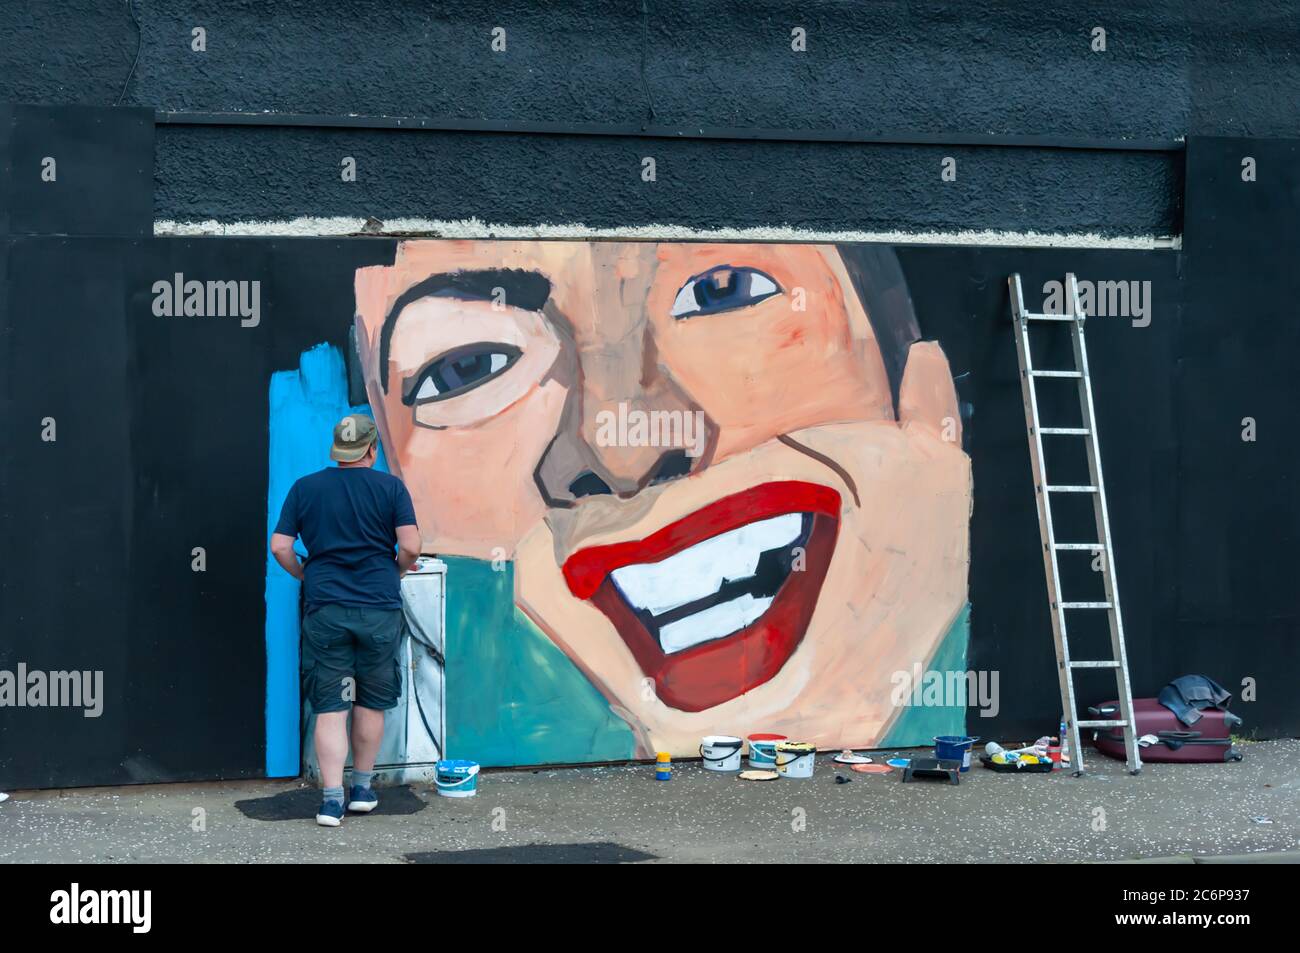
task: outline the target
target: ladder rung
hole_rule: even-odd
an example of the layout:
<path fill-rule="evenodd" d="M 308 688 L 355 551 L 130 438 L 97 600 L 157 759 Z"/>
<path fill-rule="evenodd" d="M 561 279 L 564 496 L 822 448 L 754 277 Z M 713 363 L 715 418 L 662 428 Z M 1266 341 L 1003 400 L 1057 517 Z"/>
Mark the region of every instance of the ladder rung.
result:
<path fill-rule="evenodd" d="M 1084 493 L 1094 493 L 1098 490 L 1096 486 L 1073 485 L 1049 485 L 1045 487 L 1047 492 L 1052 493 L 1063 493 L 1067 492 Z"/>
<path fill-rule="evenodd" d="M 1071 322 L 1075 321 L 1074 315 L 1065 315 L 1023 312 L 1021 315 L 1022 320 L 1039 321 Z"/>
<path fill-rule="evenodd" d="M 1124 720 L 1086 720 L 1076 722 L 1076 726 L 1080 728 L 1124 727 L 1128 727 L 1128 721 Z"/>
<path fill-rule="evenodd" d="M 1117 669 L 1121 667 L 1119 662 L 1114 660 L 1106 661 L 1099 660 L 1097 661 L 1070 661 L 1069 668 L 1096 669 Z"/>
<path fill-rule="evenodd" d="M 1082 372 L 1076 370 L 1072 371 L 1068 370 L 1032 370 L 1028 373 L 1033 377 L 1064 378 L 1082 378 Z"/>
<path fill-rule="evenodd" d="M 1110 609 L 1113 603 L 1108 602 L 1061 602 L 1059 606 L 1063 609 Z"/>
<path fill-rule="evenodd" d="M 1073 435 L 1086 436 L 1092 432 L 1086 428 L 1056 427 L 1039 427 L 1039 433 L 1046 435 Z"/>
<path fill-rule="evenodd" d="M 1090 551 L 1105 550 L 1105 544 L 1099 542 L 1095 543 L 1057 543 L 1052 546 L 1057 550 L 1069 550 Z"/>

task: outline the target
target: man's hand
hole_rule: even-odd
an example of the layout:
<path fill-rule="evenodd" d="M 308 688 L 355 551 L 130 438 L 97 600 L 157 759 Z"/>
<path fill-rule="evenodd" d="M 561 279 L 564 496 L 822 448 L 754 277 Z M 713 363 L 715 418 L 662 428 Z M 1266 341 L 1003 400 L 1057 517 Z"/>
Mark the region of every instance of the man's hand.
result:
<path fill-rule="evenodd" d="M 296 579 L 302 581 L 304 577 L 302 566 L 294 549 L 294 537 L 279 533 L 272 533 L 270 547 L 273 555 L 282 568 Z"/>

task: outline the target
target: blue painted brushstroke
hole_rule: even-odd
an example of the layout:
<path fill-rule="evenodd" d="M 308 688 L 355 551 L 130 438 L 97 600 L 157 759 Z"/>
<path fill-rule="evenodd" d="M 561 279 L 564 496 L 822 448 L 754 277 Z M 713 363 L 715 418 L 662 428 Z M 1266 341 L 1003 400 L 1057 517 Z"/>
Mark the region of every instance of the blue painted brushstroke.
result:
<path fill-rule="evenodd" d="M 290 487 L 298 478 L 332 464 L 329 457 L 333 426 L 349 412 L 370 413 L 369 404 L 349 405 L 347 401 L 347 377 L 343 357 L 337 348 L 323 342 L 301 355 L 299 370 L 273 373 L 269 390 L 269 476 L 268 480 L 266 618 L 266 773 L 268 777 L 297 777 L 300 772 L 299 590 L 301 585 L 275 562 L 269 551 L 269 540 Z M 376 469 L 387 470 L 381 447 Z M 299 553 L 306 555 L 299 541 Z"/>

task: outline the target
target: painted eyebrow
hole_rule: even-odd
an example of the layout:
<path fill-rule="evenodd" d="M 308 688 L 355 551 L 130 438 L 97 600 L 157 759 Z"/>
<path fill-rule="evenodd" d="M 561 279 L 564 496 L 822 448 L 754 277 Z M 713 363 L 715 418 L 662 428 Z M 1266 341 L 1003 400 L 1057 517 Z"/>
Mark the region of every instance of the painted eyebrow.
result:
<path fill-rule="evenodd" d="M 440 297 L 468 301 L 493 301 L 496 289 L 502 289 L 506 303 L 511 307 L 540 312 L 550 296 L 551 282 L 539 272 L 516 269 L 482 269 L 436 274 L 424 279 L 401 294 L 394 303 L 382 325 L 379 358 L 381 373 L 381 383 L 384 394 L 389 390 L 388 370 L 391 339 L 397 320 L 404 308 L 415 301 L 428 297 Z"/>

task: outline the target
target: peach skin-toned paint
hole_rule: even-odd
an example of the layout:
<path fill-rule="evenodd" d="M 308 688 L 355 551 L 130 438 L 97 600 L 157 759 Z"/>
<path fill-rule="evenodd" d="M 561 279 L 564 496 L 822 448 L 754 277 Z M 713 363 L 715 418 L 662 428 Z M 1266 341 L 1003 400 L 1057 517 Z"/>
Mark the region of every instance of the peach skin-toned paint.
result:
<path fill-rule="evenodd" d="M 928 661 L 967 600 L 971 479 L 950 367 L 937 342 L 911 344 L 895 405 L 873 329 L 835 246 L 645 242 L 413 241 L 401 245 L 393 265 L 359 269 L 356 279 L 358 348 L 369 395 L 391 464 L 412 492 L 426 552 L 515 561 L 516 602 L 606 697 L 638 737 L 638 754 L 693 755 L 705 733 L 771 731 L 826 747 L 877 744 L 898 712 L 891 706 L 891 675 Z M 626 551 L 655 566 L 669 566 L 680 549 L 740 524 L 736 501 L 761 500 L 777 514 L 786 487 L 817 500 L 835 500 L 834 512 L 803 516 L 820 562 L 789 573 L 816 572 L 802 607 L 782 587 L 770 612 L 788 621 L 744 629 L 745 647 L 731 652 L 726 634 L 661 658 L 627 632 L 636 626 L 610 607 L 612 581 L 595 596 L 575 588 L 578 569 Z M 615 445 L 598 438 L 600 414 L 619 409 L 696 414 L 709 434 L 704 453 L 665 476 L 663 447 Z M 387 362 L 379 366 L 384 321 L 401 295 L 432 276 L 482 272 L 540 275 L 550 284 L 545 303 L 520 307 L 505 297 L 442 293 L 408 302 L 390 327 Z M 478 351 L 474 385 L 414 406 L 403 399 L 419 379 L 468 348 Z M 674 317 L 699 285 L 699 301 L 725 300 L 727 306 Z M 739 659 L 733 685 L 723 659 Z"/>

